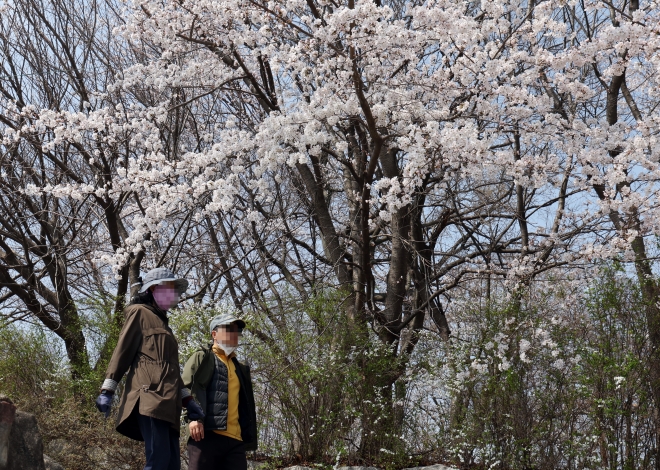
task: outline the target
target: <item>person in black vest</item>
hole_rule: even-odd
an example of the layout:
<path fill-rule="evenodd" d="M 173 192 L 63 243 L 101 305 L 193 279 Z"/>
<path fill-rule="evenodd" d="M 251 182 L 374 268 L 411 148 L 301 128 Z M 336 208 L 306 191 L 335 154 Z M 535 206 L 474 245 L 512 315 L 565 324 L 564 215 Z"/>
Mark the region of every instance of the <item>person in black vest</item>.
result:
<path fill-rule="evenodd" d="M 183 375 L 184 386 L 190 389 L 194 400 L 198 402 L 206 416 L 198 421 L 187 418 L 190 434 L 188 442 L 189 470 L 208 470 L 220 468 L 235 470 L 247 470 L 246 450 L 257 450 L 256 412 L 249 366 L 239 363 L 234 352 L 238 345 L 245 323 L 230 314 L 223 314 L 212 319 L 210 326 L 213 343 L 198 349 L 185 364 Z"/>

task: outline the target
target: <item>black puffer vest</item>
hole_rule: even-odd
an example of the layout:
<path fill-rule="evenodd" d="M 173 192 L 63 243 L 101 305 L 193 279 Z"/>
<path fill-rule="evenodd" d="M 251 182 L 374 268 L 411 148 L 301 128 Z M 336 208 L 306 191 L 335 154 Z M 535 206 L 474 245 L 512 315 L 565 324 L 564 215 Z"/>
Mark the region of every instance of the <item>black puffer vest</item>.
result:
<path fill-rule="evenodd" d="M 228 371 L 226 366 L 215 354 L 211 354 L 215 362 L 214 372 L 206 390 L 206 414 L 204 422 L 204 428 L 209 429 L 227 430 L 228 400 Z"/>
<path fill-rule="evenodd" d="M 184 385 L 190 388 L 194 397 L 208 414 L 207 399 L 207 391 L 211 384 L 222 382 L 219 377 L 221 373 L 227 374 L 226 367 L 211 350 L 211 345 L 198 349 L 186 363 L 183 374 Z M 238 409 L 239 413 L 239 423 L 241 430 L 241 437 L 245 446 L 245 450 L 255 451 L 258 446 L 258 436 L 256 410 L 252 380 L 249 366 L 239 362 L 235 356 L 230 359 L 235 367 L 240 386 Z M 212 430 L 215 426 L 215 420 L 205 420 L 205 428 L 208 421 Z M 217 372 L 219 362 L 222 372 Z M 214 381 L 214 374 L 218 373 L 218 377 Z M 213 393 L 213 399 L 215 402 L 217 396 Z M 184 416 L 185 421 L 189 422 L 188 417 Z M 228 390 L 228 385 L 221 389 Z M 216 386 L 217 390 L 221 390 L 220 386 Z M 227 382 L 226 376 L 223 382 Z"/>

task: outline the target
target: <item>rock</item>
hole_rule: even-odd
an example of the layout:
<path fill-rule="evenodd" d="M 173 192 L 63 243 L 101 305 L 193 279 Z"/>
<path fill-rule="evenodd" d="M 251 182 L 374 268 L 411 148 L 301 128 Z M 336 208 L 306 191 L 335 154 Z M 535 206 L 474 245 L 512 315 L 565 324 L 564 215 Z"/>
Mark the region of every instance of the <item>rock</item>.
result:
<path fill-rule="evenodd" d="M 45 470 L 45 466 L 43 454 L 43 445 L 38 426 L 35 416 L 26 412 L 16 411 L 15 418 L 9 436 L 9 449 L 6 470 Z"/>
<path fill-rule="evenodd" d="M 45 445 L 45 452 L 56 457 L 59 455 L 70 453 L 73 451 L 73 446 L 64 439 L 54 439 L 49 442 Z"/>
<path fill-rule="evenodd" d="M 35 416 L 29 413 L 18 411 L 8 398 L 0 396 L 0 470 L 64 470 L 64 467 L 44 453 L 44 448 L 39 429 Z M 63 440 L 55 440 L 48 444 L 54 450 L 64 451 L 68 444 Z"/>
<path fill-rule="evenodd" d="M 47 455 L 44 454 L 44 462 L 46 470 L 65 470 L 63 466 L 56 462 Z"/>
<path fill-rule="evenodd" d="M 337 470 L 381 470 L 381 469 L 374 467 L 351 466 L 344 466 L 342 467 L 337 467 Z"/>
<path fill-rule="evenodd" d="M 0 396 L 0 469 L 4 469 L 7 468 L 9 449 L 9 439 L 10 433 L 15 417 L 16 408 L 10 400 L 4 396 Z"/>
<path fill-rule="evenodd" d="M 267 467 L 267 463 L 265 462 L 260 462 L 248 460 L 247 462 L 248 466 L 248 470 L 259 470 L 259 469 Z"/>
<path fill-rule="evenodd" d="M 430 466 L 422 467 L 416 467 L 404 469 L 402 470 L 458 470 L 458 469 L 440 464 Z M 340 466 L 335 470 L 381 470 L 381 469 L 374 467 L 352 466 Z M 286 470 L 316 470 L 310 467 L 298 466 L 293 466 L 283 469 Z M 257 468 L 255 467 L 249 467 L 250 462 L 248 462 L 248 469 Z"/>
<path fill-rule="evenodd" d="M 451 467 L 440 464 L 435 464 L 437 465 L 433 465 L 424 467 L 415 467 L 404 469 L 402 470 L 459 470 L 454 467 Z"/>
<path fill-rule="evenodd" d="M 93 447 L 88 447 L 85 451 L 88 458 L 98 466 L 107 466 L 108 462 L 108 458 L 107 451 L 97 446 L 91 446 Z"/>

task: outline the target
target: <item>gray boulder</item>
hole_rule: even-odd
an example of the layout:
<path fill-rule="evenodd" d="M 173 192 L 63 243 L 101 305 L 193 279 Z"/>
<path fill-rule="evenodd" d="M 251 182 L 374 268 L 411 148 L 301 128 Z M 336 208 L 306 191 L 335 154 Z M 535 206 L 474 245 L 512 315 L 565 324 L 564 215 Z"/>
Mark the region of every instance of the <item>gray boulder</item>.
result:
<path fill-rule="evenodd" d="M 375 467 L 352 466 L 351 466 L 344 466 L 340 467 L 337 467 L 337 470 L 382 470 Z"/>
<path fill-rule="evenodd" d="M 47 455 L 44 454 L 44 462 L 46 470 L 65 470 L 63 466 L 56 462 Z"/>
<path fill-rule="evenodd" d="M 459 470 L 454 467 L 451 467 L 440 464 L 435 464 L 437 465 L 433 465 L 424 467 L 415 467 L 404 469 L 402 470 Z"/>
<path fill-rule="evenodd" d="M 258 470 L 262 468 L 266 467 L 269 465 L 265 462 L 261 462 L 249 460 L 247 462 L 248 470 Z"/>
<path fill-rule="evenodd" d="M 62 466 L 43 453 L 44 448 L 37 422 L 34 415 L 19 411 L 7 397 L 0 396 L 0 470 L 65 470 Z"/>
<path fill-rule="evenodd" d="M 11 430 L 15 417 L 16 408 L 10 400 L 4 396 L 0 396 L 0 470 L 3 470 L 7 468 L 9 453 L 9 439 Z"/>
<path fill-rule="evenodd" d="M 63 455 L 65 454 L 74 452 L 73 447 L 64 439 L 58 438 L 60 439 L 54 439 L 49 442 L 45 445 L 45 452 L 49 455 L 56 457 L 59 455 Z"/>
<path fill-rule="evenodd" d="M 6 470 L 46 470 L 43 451 L 43 444 L 36 419 L 34 415 L 28 413 L 17 411 L 11 429 L 8 442 L 9 448 Z"/>

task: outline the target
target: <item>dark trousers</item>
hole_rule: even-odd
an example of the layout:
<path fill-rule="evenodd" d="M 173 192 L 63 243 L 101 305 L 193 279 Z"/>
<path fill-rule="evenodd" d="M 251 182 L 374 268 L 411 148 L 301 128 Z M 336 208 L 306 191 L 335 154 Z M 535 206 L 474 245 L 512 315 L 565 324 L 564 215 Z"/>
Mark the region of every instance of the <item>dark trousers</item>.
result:
<path fill-rule="evenodd" d="M 189 470 L 247 470 L 247 460 L 244 445 L 241 441 L 222 435 L 215 433 L 211 430 L 205 429 L 203 439 L 198 442 L 189 437 L 187 446 L 189 458 Z"/>
<path fill-rule="evenodd" d="M 139 427 L 145 442 L 146 465 L 143 470 L 180 470 L 181 466 L 180 461 L 179 435 L 169 422 L 147 416 L 139 415 L 138 420 Z"/>

